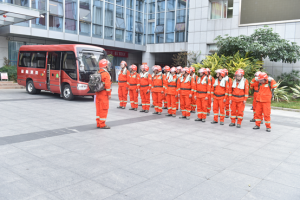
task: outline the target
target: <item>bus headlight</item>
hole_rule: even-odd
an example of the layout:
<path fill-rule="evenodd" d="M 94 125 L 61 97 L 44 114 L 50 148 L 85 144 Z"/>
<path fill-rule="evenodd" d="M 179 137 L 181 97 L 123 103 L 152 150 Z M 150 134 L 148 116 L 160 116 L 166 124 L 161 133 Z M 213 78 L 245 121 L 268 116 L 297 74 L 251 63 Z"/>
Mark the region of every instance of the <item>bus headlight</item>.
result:
<path fill-rule="evenodd" d="M 77 84 L 77 90 L 86 90 L 87 89 L 87 85 L 85 84 Z"/>

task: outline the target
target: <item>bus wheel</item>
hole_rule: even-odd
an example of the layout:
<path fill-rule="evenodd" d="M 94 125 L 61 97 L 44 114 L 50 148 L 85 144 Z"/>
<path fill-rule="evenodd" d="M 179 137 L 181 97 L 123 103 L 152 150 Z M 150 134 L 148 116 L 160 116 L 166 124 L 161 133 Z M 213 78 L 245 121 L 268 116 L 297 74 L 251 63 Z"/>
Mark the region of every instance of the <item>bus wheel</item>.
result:
<path fill-rule="evenodd" d="M 29 80 L 26 85 L 26 89 L 29 94 L 36 94 L 40 92 L 40 90 L 35 89 L 34 85 L 32 80 Z"/>
<path fill-rule="evenodd" d="M 72 93 L 70 85 L 66 84 L 65 86 L 64 84 L 63 91 L 63 98 L 66 100 L 73 100 L 74 99 L 74 95 Z"/>

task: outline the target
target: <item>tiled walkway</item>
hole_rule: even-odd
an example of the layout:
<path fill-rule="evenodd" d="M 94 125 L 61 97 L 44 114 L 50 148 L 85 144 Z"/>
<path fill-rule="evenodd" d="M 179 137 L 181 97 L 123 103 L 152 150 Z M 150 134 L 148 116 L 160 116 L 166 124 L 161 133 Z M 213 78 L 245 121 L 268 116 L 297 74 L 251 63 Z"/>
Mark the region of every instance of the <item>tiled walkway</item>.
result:
<path fill-rule="evenodd" d="M 92 99 L 80 97 L 73 101 L 62 100 L 59 96 L 44 92 L 38 95 L 29 95 L 23 90 L 0 90 L 0 200 L 10 199 L 51 200 L 63 199 L 72 200 L 92 200 L 96 199 L 117 200 L 141 200 L 145 199 L 162 200 L 174 199 L 179 200 L 208 200 L 212 199 L 227 200 L 288 200 L 300 200 L 300 113 L 276 110 L 272 111 L 272 133 L 266 132 L 264 124 L 260 130 L 252 130 L 254 124 L 248 121 L 253 117 L 249 106 L 245 110 L 245 118 L 241 129 L 227 126 L 231 121 L 226 118 L 224 126 L 210 124 L 212 116 L 208 117 L 207 123 L 195 122 L 196 115 L 192 114 L 191 121 L 168 117 L 118 109 L 117 87 L 114 86 L 107 124 L 113 128 L 109 130 L 96 129 L 95 116 L 95 107 Z"/>

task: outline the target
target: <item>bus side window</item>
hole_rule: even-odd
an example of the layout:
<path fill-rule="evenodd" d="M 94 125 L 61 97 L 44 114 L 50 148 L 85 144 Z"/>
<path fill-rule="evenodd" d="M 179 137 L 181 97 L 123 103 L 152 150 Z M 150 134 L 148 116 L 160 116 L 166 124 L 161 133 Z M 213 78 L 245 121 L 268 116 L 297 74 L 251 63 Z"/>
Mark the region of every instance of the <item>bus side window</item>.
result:
<path fill-rule="evenodd" d="M 74 52 L 64 52 L 62 58 L 62 70 L 66 72 L 73 80 L 77 80 L 77 69 L 76 58 Z"/>
<path fill-rule="evenodd" d="M 50 69 L 53 70 L 60 70 L 60 62 L 61 52 L 49 52 L 48 55 L 48 64 L 47 62 L 48 66 L 50 63 Z"/>
<path fill-rule="evenodd" d="M 31 67 L 31 53 L 29 52 L 20 52 L 19 59 L 19 66 L 22 67 Z"/>
<path fill-rule="evenodd" d="M 31 67 L 38 68 L 45 68 L 46 52 L 34 52 L 32 53 L 31 62 Z"/>

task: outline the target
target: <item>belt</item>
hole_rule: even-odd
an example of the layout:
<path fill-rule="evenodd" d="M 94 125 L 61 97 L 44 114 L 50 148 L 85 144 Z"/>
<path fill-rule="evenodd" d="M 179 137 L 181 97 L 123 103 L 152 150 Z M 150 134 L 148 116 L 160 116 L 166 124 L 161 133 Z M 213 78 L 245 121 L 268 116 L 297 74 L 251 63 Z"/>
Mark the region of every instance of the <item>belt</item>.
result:
<path fill-rule="evenodd" d="M 130 84 L 130 86 L 137 86 L 137 84 Z"/>
<path fill-rule="evenodd" d="M 155 88 L 162 87 L 164 86 L 153 86 Z"/>
<path fill-rule="evenodd" d="M 260 92 L 258 90 L 254 90 L 254 92 Z"/>
<path fill-rule="evenodd" d="M 139 87 L 148 87 L 150 85 L 142 85 Z"/>
<path fill-rule="evenodd" d="M 119 83 L 126 83 L 128 81 L 119 81 Z"/>
<path fill-rule="evenodd" d="M 225 94 L 221 95 L 213 94 L 217 97 L 221 97 L 225 96 Z"/>
<path fill-rule="evenodd" d="M 177 87 L 174 85 L 168 85 L 168 87 Z"/>
<path fill-rule="evenodd" d="M 192 89 L 184 88 L 179 89 L 182 90 L 190 90 Z"/>
<path fill-rule="evenodd" d="M 208 92 L 198 91 L 196 92 L 199 93 L 206 93 Z"/>
<path fill-rule="evenodd" d="M 232 95 L 233 97 L 237 97 L 242 98 L 240 97 L 245 97 L 245 95 Z"/>

